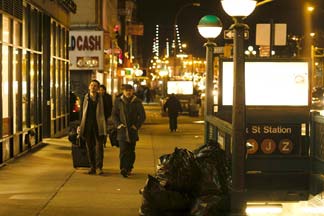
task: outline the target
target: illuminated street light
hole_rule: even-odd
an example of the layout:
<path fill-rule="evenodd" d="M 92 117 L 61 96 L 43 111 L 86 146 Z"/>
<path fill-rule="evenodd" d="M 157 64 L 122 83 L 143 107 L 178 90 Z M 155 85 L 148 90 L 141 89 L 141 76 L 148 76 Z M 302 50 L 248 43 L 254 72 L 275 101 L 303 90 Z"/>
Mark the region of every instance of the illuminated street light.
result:
<path fill-rule="evenodd" d="M 307 6 L 307 10 L 310 12 L 314 11 L 315 8 L 312 6 Z"/>
<path fill-rule="evenodd" d="M 232 125 L 232 183 L 231 206 L 231 213 L 239 215 L 244 215 L 244 211 L 246 206 L 246 202 L 244 197 L 245 187 L 245 167 L 246 141 L 245 130 L 246 126 L 245 88 L 245 72 L 244 49 L 244 31 L 249 27 L 243 23 L 243 18 L 247 17 L 254 11 L 257 2 L 254 0 L 221 0 L 222 6 L 226 13 L 232 17 L 234 23 L 231 27 L 234 33 L 234 53 L 233 58 L 234 68 L 233 77 L 234 77 L 233 90 Z"/>
<path fill-rule="evenodd" d="M 256 6 L 256 1 L 254 0 L 221 0 L 222 6 L 226 13 L 231 16 L 234 20 L 235 21 L 239 19 L 240 18 L 241 19 L 250 15 L 254 10 Z"/>
<path fill-rule="evenodd" d="M 208 115 L 213 115 L 213 107 L 214 103 L 213 92 L 214 86 L 213 82 L 214 78 L 214 69 L 213 56 L 214 48 L 217 44 L 212 41 L 221 33 L 222 29 L 222 23 L 220 19 L 216 16 L 212 15 L 206 15 L 199 20 L 198 26 L 198 30 L 202 37 L 208 40 L 204 45 L 206 48 L 206 85 L 205 92 L 204 115 L 206 119 Z M 205 144 L 208 140 L 207 134 L 208 128 L 208 124 L 205 120 Z"/>
<path fill-rule="evenodd" d="M 191 6 L 198 7 L 200 6 L 200 3 L 194 2 L 192 3 L 188 3 L 183 5 L 177 12 L 175 16 L 174 23 L 174 30 L 173 34 L 174 40 L 172 44 L 172 46 L 174 49 L 173 58 L 174 56 L 174 66 L 173 73 L 176 73 L 176 64 L 177 58 L 176 60 L 177 52 L 177 45 L 182 53 L 182 50 L 180 38 L 179 34 L 177 34 L 178 24 L 177 26 L 178 21 L 178 17 L 183 10 L 183 9 Z"/>
<path fill-rule="evenodd" d="M 305 57 L 309 57 L 311 53 L 312 39 L 311 33 L 312 31 L 312 15 L 315 9 L 315 7 L 308 2 L 307 1 L 304 5 L 305 19 L 305 27 L 304 25 L 305 31 L 305 38 L 304 53 L 303 53 Z"/>

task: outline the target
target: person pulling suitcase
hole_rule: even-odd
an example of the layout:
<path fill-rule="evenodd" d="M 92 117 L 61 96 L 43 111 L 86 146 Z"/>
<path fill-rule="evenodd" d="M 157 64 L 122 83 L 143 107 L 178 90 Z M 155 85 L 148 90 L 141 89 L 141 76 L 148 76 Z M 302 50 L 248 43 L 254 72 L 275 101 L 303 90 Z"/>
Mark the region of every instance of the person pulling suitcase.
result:
<path fill-rule="evenodd" d="M 90 167 L 88 174 L 96 174 L 96 170 L 99 175 L 103 174 L 104 143 L 107 133 L 107 128 L 105 115 L 104 108 L 104 103 L 102 95 L 98 93 L 100 84 L 98 80 L 92 80 L 89 85 L 89 93 L 85 94 L 82 106 L 82 116 L 80 126 L 80 137 L 84 139 L 86 144 L 88 156 Z"/>

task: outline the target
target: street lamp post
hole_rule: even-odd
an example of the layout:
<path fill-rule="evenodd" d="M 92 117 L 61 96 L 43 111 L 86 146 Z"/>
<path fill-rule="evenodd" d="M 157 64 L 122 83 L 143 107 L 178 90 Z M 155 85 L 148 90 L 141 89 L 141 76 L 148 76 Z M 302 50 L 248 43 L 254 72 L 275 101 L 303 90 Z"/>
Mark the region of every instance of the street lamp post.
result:
<path fill-rule="evenodd" d="M 185 4 L 181 7 L 180 8 L 176 13 L 174 21 L 173 32 L 174 44 L 173 42 L 174 48 L 173 56 L 174 60 L 174 64 L 173 75 L 177 74 L 176 73 L 176 66 L 177 50 L 177 44 L 179 45 L 180 42 L 177 42 L 177 35 L 176 28 L 177 30 L 178 17 L 183 10 L 184 8 L 192 6 L 197 7 L 201 6 L 200 5 L 200 3 L 194 2 L 193 3 L 189 3 Z"/>
<path fill-rule="evenodd" d="M 245 165 L 246 143 L 246 123 L 245 90 L 245 72 L 244 49 L 244 31 L 249 27 L 243 23 L 243 18 L 244 18 L 252 13 L 256 6 L 256 0 L 221 0 L 222 6 L 225 12 L 233 18 L 234 23 L 231 27 L 234 32 L 234 52 L 233 61 L 234 67 L 233 80 L 233 96 L 232 119 L 232 183 L 231 206 L 231 215 L 244 215 L 244 211 L 246 206 L 246 202 L 244 197 L 245 187 Z"/>
<path fill-rule="evenodd" d="M 214 65 L 213 67 L 214 61 L 213 54 L 214 48 L 217 44 L 212 41 L 222 32 L 222 24 L 221 20 L 217 17 L 213 15 L 208 15 L 201 18 L 197 27 L 199 32 L 203 37 L 207 39 L 207 41 L 204 45 L 206 48 L 206 79 L 205 94 L 204 113 L 205 119 L 209 115 L 213 115 L 213 106 L 214 104 L 213 91 L 214 69 Z M 209 142 L 208 141 L 208 124 L 205 120 L 205 143 Z"/>

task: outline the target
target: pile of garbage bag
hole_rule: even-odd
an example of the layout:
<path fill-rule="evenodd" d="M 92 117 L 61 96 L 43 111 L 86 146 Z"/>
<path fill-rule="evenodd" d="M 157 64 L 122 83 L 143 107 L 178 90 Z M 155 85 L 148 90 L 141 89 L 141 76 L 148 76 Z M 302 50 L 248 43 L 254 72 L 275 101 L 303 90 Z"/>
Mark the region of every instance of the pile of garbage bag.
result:
<path fill-rule="evenodd" d="M 229 193 L 231 190 L 231 177 L 230 162 L 225 153 L 216 142 L 210 140 L 207 144 L 203 145 L 191 152 L 186 149 L 176 148 L 172 154 L 162 155 L 159 159 L 155 176 L 149 175 L 144 188 L 139 191 L 142 195 L 142 204 L 139 210 L 140 216 L 203 216 L 228 215 L 230 208 L 230 200 Z"/>

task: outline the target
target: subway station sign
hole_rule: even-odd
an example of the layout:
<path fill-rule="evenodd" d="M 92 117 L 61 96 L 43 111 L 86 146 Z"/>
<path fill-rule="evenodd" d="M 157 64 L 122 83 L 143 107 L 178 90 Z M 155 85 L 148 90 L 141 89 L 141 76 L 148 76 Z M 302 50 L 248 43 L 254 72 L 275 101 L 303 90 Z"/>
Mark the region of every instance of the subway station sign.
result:
<path fill-rule="evenodd" d="M 247 138 L 247 142 L 250 147 L 248 150 L 248 154 L 253 155 L 253 154 L 262 155 L 291 155 L 299 153 L 299 148 L 301 144 L 301 124 L 286 124 L 282 125 L 266 124 L 258 124 L 256 125 L 249 125 L 246 129 Z"/>
<path fill-rule="evenodd" d="M 103 70 L 103 57 L 104 53 L 103 42 L 104 38 L 103 35 L 103 31 L 70 31 L 69 45 L 69 49 L 70 69 L 73 70 Z"/>

